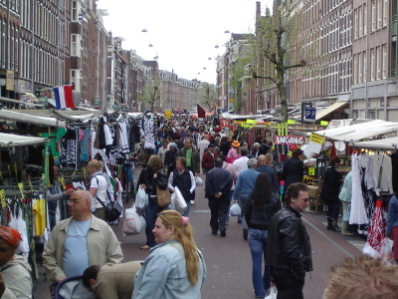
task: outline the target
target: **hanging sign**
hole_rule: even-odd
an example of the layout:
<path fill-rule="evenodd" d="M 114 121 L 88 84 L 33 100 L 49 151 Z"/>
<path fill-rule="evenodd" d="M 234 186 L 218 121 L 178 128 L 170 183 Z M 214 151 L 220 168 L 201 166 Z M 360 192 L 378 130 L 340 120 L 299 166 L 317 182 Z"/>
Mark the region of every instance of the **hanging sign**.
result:
<path fill-rule="evenodd" d="M 229 119 L 220 119 L 220 126 L 221 128 L 230 127 L 231 125 L 231 120 Z"/>
<path fill-rule="evenodd" d="M 293 144 L 298 145 L 303 145 L 305 142 L 305 136 L 293 135 L 285 135 L 279 136 L 281 135 L 275 135 L 274 140 L 274 144 L 285 145 L 289 145 Z"/>

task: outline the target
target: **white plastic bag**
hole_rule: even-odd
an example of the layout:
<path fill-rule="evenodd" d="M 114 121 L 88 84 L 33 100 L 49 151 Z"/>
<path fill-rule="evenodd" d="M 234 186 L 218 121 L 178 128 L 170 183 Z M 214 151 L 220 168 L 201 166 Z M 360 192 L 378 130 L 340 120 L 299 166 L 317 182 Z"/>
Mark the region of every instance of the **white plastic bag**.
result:
<path fill-rule="evenodd" d="M 241 209 L 237 202 L 233 203 L 230 209 L 230 215 L 233 216 L 237 216 L 241 215 Z"/>
<path fill-rule="evenodd" d="M 388 265 L 392 265 L 396 264 L 396 263 L 393 257 L 393 249 L 394 241 L 390 239 L 387 237 L 385 237 L 382 242 L 383 242 L 382 247 L 381 258 L 384 263 Z"/>
<path fill-rule="evenodd" d="M 196 176 L 195 181 L 196 186 L 202 186 L 204 183 L 202 179 L 200 178 L 202 177 Z"/>
<path fill-rule="evenodd" d="M 146 208 L 148 204 L 148 195 L 145 191 L 145 190 L 140 187 L 139 187 L 138 191 L 136 195 L 135 202 L 135 206 L 137 210 L 139 210 L 144 211 Z"/>
<path fill-rule="evenodd" d="M 146 223 L 144 217 L 139 215 L 136 210 L 135 206 L 134 205 L 130 208 L 125 210 L 125 219 L 123 224 L 123 228 L 122 230 L 124 235 L 132 235 L 139 234 L 145 229 L 146 225 Z"/>
<path fill-rule="evenodd" d="M 179 187 L 175 187 L 175 191 L 172 195 L 172 198 L 171 198 L 173 205 L 174 203 L 175 210 L 182 214 L 183 214 L 187 206 L 186 202 L 182 195 L 182 194 L 178 188 Z"/>
<path fill-rule="evenodd" d="M 266 299 L 277 299 L 277 290 L 276 286 L 272 286 L 270 289 L 270 293 L 269 295 L 264 298 Z"/>

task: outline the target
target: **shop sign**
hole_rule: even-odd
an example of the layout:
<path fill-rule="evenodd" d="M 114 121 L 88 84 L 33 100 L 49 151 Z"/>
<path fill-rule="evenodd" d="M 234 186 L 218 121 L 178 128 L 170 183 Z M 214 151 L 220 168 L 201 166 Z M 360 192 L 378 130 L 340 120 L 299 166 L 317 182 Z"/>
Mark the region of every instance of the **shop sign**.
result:
<path fill-rule="evenodd" d="M 10 70 L 7 70 L 6 75 L 6 90 L 14 91 L 14 71 Z"/>
<path fill-rule="evenodd" d="M 290 144 L 303 145 L 305 142 L 305 138 L 304 136 L 294 135 L 275 135 L 274 140 L 274 144 L 285 145 L 292 145 Z"/>
<path fill-rule="evenodd" d="M 220 126 L 221 128 L 230 127 L 231 125 L 231 120 L 229 119 L 220 119 Z"/>

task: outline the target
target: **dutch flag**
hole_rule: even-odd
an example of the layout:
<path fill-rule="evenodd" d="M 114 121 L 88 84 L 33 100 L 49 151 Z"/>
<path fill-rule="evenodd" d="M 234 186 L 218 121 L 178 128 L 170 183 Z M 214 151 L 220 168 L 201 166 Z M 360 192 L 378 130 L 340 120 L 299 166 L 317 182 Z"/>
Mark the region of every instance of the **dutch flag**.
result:
<path fill-rule="evenodd" d="M 56 109 L 75 108 L 73 98 L 73 92 L 72 94 L 73 87 L 71 86 L 60 86 L 58 87 L 54 87 L 53 89 L 55 97 L 56 105 Z"/>

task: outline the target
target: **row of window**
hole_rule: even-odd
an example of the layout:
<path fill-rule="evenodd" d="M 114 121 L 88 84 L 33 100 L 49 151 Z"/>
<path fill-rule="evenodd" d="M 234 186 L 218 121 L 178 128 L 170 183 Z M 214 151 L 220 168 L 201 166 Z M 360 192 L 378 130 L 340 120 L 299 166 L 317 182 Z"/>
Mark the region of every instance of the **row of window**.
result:
<path fill-rule="evenodd" d="M 0 50 L 1 48 L 0 57 L 0 63 L 2 68 L 11 69 L 18 73 L 19 65 L 19 59 L 18 55 L 19 47 L 19 28 L 13 24 L 7 24 L 4 19 L 0 19 Z M 7 29 L 7 25 L 9 26 L 9 35 L 7 39 L 6 37 Z"/>
<path fill-rule="evenodd" d="M 64 82 L 64 76 L 63 71 L 64 67 L 64 63 L 62 58 L 59 59 L 54 55 L 42 49 L 35 47 L 32 54 L 32 44 L 28 42 L 23 41 L 21 44 L 21 60 L 20 77 L 27 80 L 33 80 L 40 83 L 54 86 L 60 84 L 60 82 Z M 35 62 L 32 66 L 32 62 L 31 58 L 33 54 L 33 61 Z"/>
<path fill-rule="evenodd" d="M 387 51 L 387 45 L 383 45 L 370 49 L 369 53 L 370 57 L 370 66 L 369 64 L 370 72 L 370 81 L 374 81 L 388 78 Z M 366 81 L 368 70 L 368 61 L 367 57 L 366 52 L 362 52 L 354 55 L 353 59 L 354 63 L 354 70 L 353 76 L 354 84 L 359 84 Z"/>

